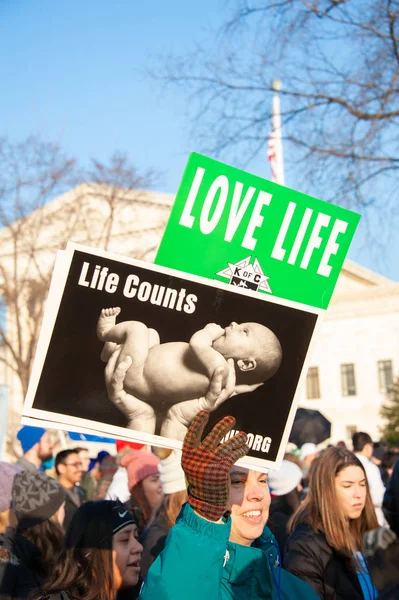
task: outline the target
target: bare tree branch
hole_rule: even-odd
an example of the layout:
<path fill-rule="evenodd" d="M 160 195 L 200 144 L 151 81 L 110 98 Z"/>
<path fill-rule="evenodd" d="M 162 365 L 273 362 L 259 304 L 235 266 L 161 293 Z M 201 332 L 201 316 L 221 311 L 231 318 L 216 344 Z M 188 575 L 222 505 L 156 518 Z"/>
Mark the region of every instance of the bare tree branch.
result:
<path fill-rule="evenodd" d="M 244 167 L 254 157 L 265 151 L 271 125 L 272 79 L 282 79 L 281 99 L 287 185 L 297 187 L 300 180 L 303 191 L 322 197 L 326 197 L 326 189 L 338 202 L 354 209 L 376 203 L 390 215 L 399 213 L 393 194 L 388 194 L 392 178 L 397 181 L 399 148 L 399 42 L 398 35 L 399 1 L 393 0 L 229 0 L 231 11 L 213 47 L 196 47 L 183 57 L 168 57 L 159 61 L 152 75 L 167 85 L 178 86 L 190 100 L 188 113 L 194 137 L 203 151 Z"/>

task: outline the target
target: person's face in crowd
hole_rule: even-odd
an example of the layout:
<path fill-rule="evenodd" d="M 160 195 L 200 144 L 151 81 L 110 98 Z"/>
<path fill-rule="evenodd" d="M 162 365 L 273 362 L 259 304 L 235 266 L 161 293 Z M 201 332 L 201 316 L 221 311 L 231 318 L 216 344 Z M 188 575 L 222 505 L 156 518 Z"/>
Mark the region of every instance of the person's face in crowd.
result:
<path fill-rule="evenodd" d="M 82 463 L 82 466 L 83 472 L 89 472 L 90 460 L 89 452 L 87 450 L 83 450 L 79 452 L 79 457 Z"/>
<path fill-rule="evenodd" d="M 38 457 L 43 463 L 51 459 L 53 455 L 52 450 L 53 452 L 54 445 L 48 432 L 46 431 L 41 438 L 38 443 Z"/>
<path fill-rule="evenodd" d="M 160 505 L 162 501 L 164 496 L 159 474 L 153 474 L 142 480 L 142 484 L 143 492 L 149 504 L 152 511 L 156 510 Z"/>
<path fill-rule="evenodd" d="M 268 519 L 269 513 L 269 508 L 271 499 L 266 474 L 256 471 L 246 469 L 242 467 L 234 466 L 230 472 L 230 480 L 231 484 L 230 495 L 230 506 L 232 522 L 230 537 L 230 541 L 246 546 L 250 546 L 262 533 Z"/>
<path fill-rule="evenodd" d="M 72 454 L 68 455 L 64 464 L 59 464 L 58 469 L 61 476 L 71 484 L 74 485 L 80 482 L 82 478 L 83 470 L 83 466 L 78 454 Z"/>
<path fill-rule="evenodd" d="M 137 526 L 132 524 L 125 527 L 114 535 L 112 539 L 113 573 L 115 589 L 117 591 L 123 588 L 136 585 L 139 580 L 141 556 L 144 547 L 139 543 Z"/>
<path fill-rule="evenodd" d="M 362 468 L 357 466 L 352 465 L 347 467 L 339 472 L 335 479 L 335 487 L 338 502 L 347 520 L 359 518 L 365 505 L 367 491 L 365 474 Z"/>

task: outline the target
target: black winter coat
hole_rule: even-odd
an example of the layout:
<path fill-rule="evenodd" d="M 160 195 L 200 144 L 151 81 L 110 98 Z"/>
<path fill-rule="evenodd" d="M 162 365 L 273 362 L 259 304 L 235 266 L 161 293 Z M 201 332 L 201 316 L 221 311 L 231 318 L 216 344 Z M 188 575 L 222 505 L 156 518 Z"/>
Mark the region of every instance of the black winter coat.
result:
<path fill-rule="evenodd" d="M 285 496 L 273 497 L 271 501 L 269 512 L 269 518 L 267 524 L 269 528 L 275 536 L 280 552 L 281 562 L 284 558 L 285 548 L 288 538 L 287 526 L 290 518 L 294 511 L 285 500 Z"/>
<path fill-rule="evenodd" d="M 68 488 L 63 488 L 66 490 L 65 505 L 65 514 L 63 526 L 65 531 L 67 530 L 72 519 L 79 506 L 87 500 L 86 493 L 80 486 L 76 486 L 78 501 L 76 501 L 75 497 L 70 494 Z"/>
<path fill-rule="evenodd" d="M 30 593 L 38 588 L 42 582 L 42 574 L 41 556 L 37 547 L 19 533 L 9 528 L 5 534 L 0 535 L 0 596 L 1 600 L 23 600 L 27 599 Z"/>
<path fill-rule="evenodd" d="M 391 528 L 399 538 L 399 461 L 397 461 L 394 468 L 386 489 L 383 502 L 383 508 L 384 514 Z"/>
<path fill-rule="evenodd" d="M 341 555 L 327 543 L 324 533 L 320 531 L 316 533 L 307 525 L 299 524 L 288 538 L 283 565 L 285 569 L 310 584 L 322 600 L 365 600 L 362 591 L 356 572 L 351 569 L 348 563 L 348 559 Z"/>

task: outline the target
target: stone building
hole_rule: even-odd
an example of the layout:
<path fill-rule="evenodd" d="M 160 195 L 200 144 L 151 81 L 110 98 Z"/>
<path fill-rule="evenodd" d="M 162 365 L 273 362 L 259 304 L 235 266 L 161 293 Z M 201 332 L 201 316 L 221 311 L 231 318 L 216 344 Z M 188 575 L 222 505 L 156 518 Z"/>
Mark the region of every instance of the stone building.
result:
<path fill-rule="evenodd" d="M 386 393 L 394 378 L 399 377 L 399 284 L 347 260 L 341 272 L 338 283 L 321 329 L 320 337 L 312 355 L 312 365 L 309 369 L 306 388 L 302 393 L 301 406 L 318 409 L 333 423 L 332 440 L 349 440 L 354 431 L 365 430 L 375 439 L 379 439 L 382 422 L 378 412 L 386 397 Z"/>

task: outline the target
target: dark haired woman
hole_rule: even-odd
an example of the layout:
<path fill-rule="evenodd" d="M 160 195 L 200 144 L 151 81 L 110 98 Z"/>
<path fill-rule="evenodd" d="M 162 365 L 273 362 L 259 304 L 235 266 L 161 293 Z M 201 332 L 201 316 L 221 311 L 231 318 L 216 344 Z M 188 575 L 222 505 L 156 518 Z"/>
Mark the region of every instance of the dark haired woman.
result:
<path fill-rule="evenodd" d="M 331 447 L 321 453 L 312 466 L 309 491 L 303 503 L 292 517 L 289 526 L 290 534 L 285 553 L 284 566 L 287 570 L 309 583 L 323 600 L 375 600 L 379 595 L 373 584 L 362 551 L 363 537 L 366 531 L 376 529 L 378 524 L 370 494 L 366 475 L 363 465 L 354 454 L 343 448 Z"/>
<path fill-rule="evenodd" d="M 41 588 L 41 594 L 36 598 L 56 600 L 114 600 L 137 584 L 139 578 L 142 547 L 138 540 L 138 529 L 131 513 L 118 501 L 104 501 L 88 502 L 79 507 L 70 524 L 65 539 L 64 547 L 52 573 Z"/>
<path fill-rule="evenodd" d="M 65 512 L 64 508 L 65 492 L 61 485 L 55 480 L 36 470 L 19 472 L 15 474 L 12 484 L 12 504 L 17 523 L 15 530 L 9 528 L 5 535 L 0 537 L 0 598 L 27 598 L 29 594 L 39 586 L 51 570 L 60 551 L 64 536 L 62 525 Z"/>

